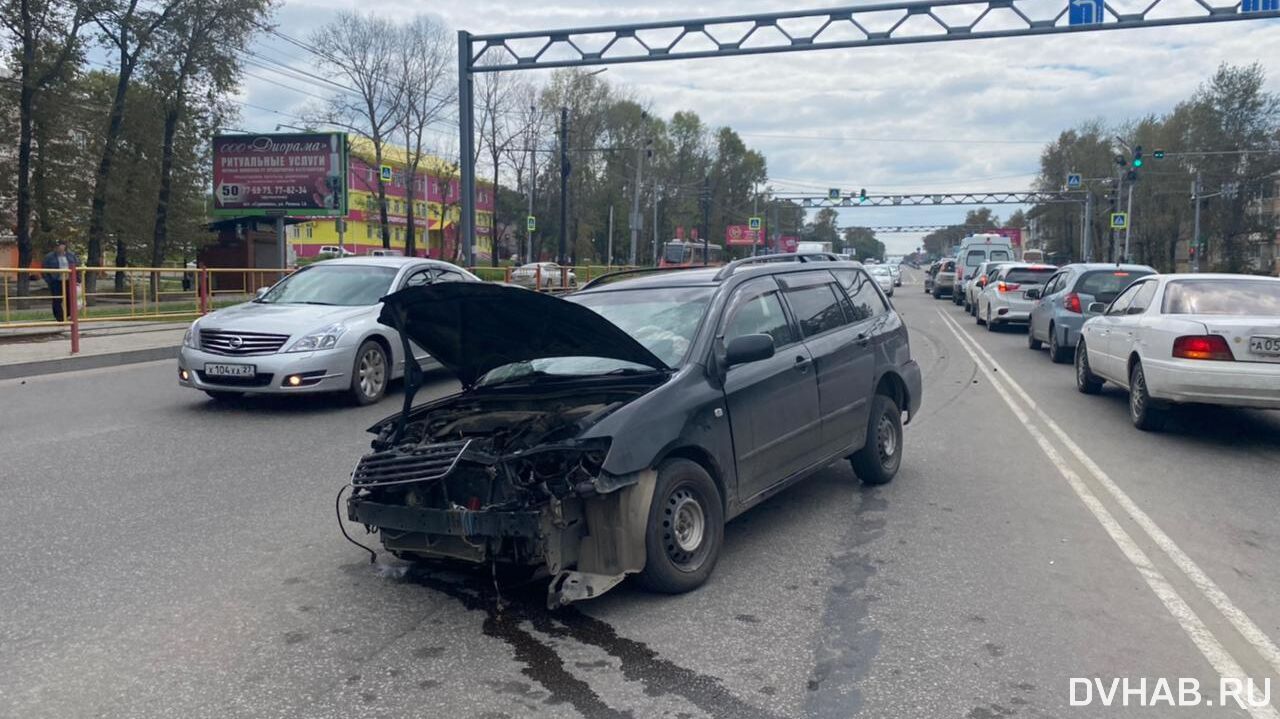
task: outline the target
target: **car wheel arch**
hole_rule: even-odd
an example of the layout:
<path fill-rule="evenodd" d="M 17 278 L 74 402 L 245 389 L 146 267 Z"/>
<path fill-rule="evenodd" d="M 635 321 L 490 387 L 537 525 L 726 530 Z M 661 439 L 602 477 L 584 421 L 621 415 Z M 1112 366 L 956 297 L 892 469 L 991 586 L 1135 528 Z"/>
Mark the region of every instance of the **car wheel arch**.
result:
<path fill-rule="evenodd" d="M 1141 364 L 1142 360 L 1138 352 L 1136 351 L 1131 351 L 1127 360 L 1125 378 L 1126 384 L 1128 384 L 1128 379 L 1132 374 L 1135 365 Z"/>
<path fill-rule="evenodd" d="M 695 445 L 678 445 L 662 453 L 652 465 L 655 470 L 665 462 L 672 459 L 686 459 L 699 465 L 708 473 L 715 484 L 720 495 L 721 503 L 724 510 L 726 519 L 730 516 L 729 509 L 729 494 L 725 483 L 724 472 L 711 454 L 704 449 Z"/>
<path fill-rule="evenodd" d="M 883 373 L 877 382 L 874 395 L 885 395 L 894 401 L 901 410 L 908 411 L 910 399 L 909 393 L 906 383 L 898 373 L 890 370 Z M 908 424 L 911 418 L 909 413 L 907 422 Z"/>
<path fill-rule="evenodd" d="M 386 357 L 387 362 L 388 380 L 399 375 L 395 360 L 395 355 L 392 346 L 391 340 L 384 335 L 376 331 L 373 331 L 363 337 L 354 345 L 358 347 L 368 341 L 376 342 L 380 346 Z"/>

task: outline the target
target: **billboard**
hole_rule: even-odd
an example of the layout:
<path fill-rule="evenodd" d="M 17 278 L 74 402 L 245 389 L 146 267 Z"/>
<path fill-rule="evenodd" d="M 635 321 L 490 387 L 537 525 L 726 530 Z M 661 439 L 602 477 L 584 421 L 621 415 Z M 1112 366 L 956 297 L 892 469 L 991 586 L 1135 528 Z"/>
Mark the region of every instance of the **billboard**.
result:
<path fill-rule="evenodd" d="M 748 225 L 730 225 L 726 227 L 725 236 L 725 243 L 729 246 L 754 246 L 762 239 L 762 230 L 751 230 Z"/>
<path fill-rule="evenodd" d="M 793 253 L 797 251 L 799 244 L 799 237 L 793 236 L 780 236 L 777 250 L 787 253 Z"/>
<path fill-rule="evenodd" d="M 300 134 L 226 135 L 213 137 L 213 176 L 214 202 L 212 213 L 216 216 L 254 216 L 277 215 L 306 216 L 345 216 L 347 212 L 347 145 L 345 133 L 304 133 Z"/>
<path fill-rule="evenodd" d="M 1022 232 L 1021 228 L 996 228 L 982 231 L 1000 235 L 1008 239 L 1012 247 L 1017 248 L 1022 246 Z"/>

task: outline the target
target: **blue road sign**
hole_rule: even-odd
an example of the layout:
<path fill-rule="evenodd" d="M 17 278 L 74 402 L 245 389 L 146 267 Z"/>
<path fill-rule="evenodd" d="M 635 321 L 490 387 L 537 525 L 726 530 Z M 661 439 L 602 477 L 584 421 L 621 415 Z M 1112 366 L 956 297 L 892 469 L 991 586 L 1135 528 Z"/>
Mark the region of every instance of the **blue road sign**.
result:
<path fill-rule="evenodd" d="M 1080 174 L 1073 173 L 1067 175 L 1067 187 L 1070 189 L 1077 189 L 1081 187 L 1082 179 Z"/>
<path fill-rule="evenodd" d="M 1069 26 L 1097 24 L 1103 22 L 1104 0 L 1068 0 L 1069 18 Z"/>
<path fill-rule="evenodd" d="M 1242 0 L 1241 7 L 1242 13 L 1276 11 L 1280 11 L 1280 0 Z"/>
<path fill-rule="evenodd" d="M 841 195 L 841 190 L 838 188 L 830 188 L 828 191 L 828 198 L 831 200 L 836 200 L 840 199 Z"/>

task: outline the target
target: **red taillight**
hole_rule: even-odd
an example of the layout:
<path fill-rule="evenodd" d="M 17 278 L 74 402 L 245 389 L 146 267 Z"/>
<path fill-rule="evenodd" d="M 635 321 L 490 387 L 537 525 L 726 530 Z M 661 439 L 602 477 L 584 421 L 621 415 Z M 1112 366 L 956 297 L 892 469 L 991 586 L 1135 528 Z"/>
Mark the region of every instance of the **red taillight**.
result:
<path fill-rule="evenodd" d="M 1063 298 L 1063 306 L 1066 311 L 1078 314 L 1082 314 L 1082 307 L 1079 295 L 1075 293 L 1070 293 Z"/>
<path fill-rule="evenodd" d="M 982 277 L 977 280 L 978 287 L 985 287 L 988 281 L 987 277 Z"/>
<path fill-rule="evenodd" d="M 1002 293 L 1006 292 L 1015 291 L 1020 287 L 1020 283 L 1009 283 L 1002 281 L 997 284 L 997 290 Z"/>
<path fill-rule="evenodd" d="M 1234 357 L 1225 338 L 1217 335 L 1203 335 L 1201 336 L 1184 336 L 1176 338 L 1173 344 L 1173 357 L 1178 358 L 1200 360 L 1233 361 Z"/>

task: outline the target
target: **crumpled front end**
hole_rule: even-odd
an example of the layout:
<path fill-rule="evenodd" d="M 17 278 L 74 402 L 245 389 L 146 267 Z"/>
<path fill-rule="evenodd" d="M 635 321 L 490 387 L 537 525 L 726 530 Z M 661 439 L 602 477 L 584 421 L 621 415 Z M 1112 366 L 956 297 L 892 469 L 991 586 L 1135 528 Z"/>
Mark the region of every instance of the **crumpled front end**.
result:
<path fill-rule="evenodd" d="M 383 546 L 398 557 L 449 559 L 472 563 L 526 566 L 552 577 L 548 600 L 552 607 L 596 596 L 645 566 L 644 532 L 656 476 L 651 470 L 618 477 L 602 470 L 612 441 L 607 438 L 581 438 L 582 431 L 635 396 L 629 393 L 598 392 L 552 401 L 540 398 L 506 402 L 464 401 L 434 409 L 398 431 L 395 421 L 382 426 L 372 452 L 362 458 L 353 473 L 346 517 L 379 534 Z"/>

